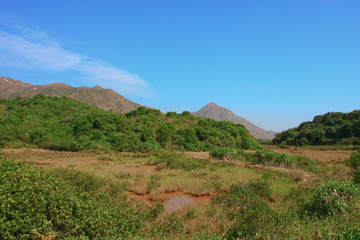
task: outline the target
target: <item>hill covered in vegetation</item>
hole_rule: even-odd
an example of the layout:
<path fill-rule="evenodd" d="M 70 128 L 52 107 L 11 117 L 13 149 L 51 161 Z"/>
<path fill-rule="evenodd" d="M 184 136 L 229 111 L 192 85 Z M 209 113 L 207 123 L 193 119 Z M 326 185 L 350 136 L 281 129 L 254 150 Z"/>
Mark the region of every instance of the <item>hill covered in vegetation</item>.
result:
<path fill-rule="evenodd" d="M 336 144 L 349 145 L 360 145 L 360 110 L 355 110 L 349 113 L 333 112 L 324 114 L 324 115 L 315 116 L 312 122 L 304 122 L 297 127 L 283 132 L 277 135 L 273 140 L 273 144 L 279 144 L 284 143 L 284 144 L 301 146 L 308 145 L 332 145 Z"/>
<path fill-rule="evenodd" d="M 90 88 L 88 87 L 78 87 L 76 88 L 63 83 L 54 83 L 46 85 L 35 85 L 10 78 L 0 76 L 0 98 L 7 99 L 14 99 L 17 97 L 22 97 L 29 98 L 41 94 L 54 97 L 61 97 L 65 96 L 72 99 L 87 103 L 89 104 L 105 110 L 110 110 L 113 112 L 125 113 L 130 111 L 135 110 L 141 106 L 140 104 L 133 102 L 111 89 L 105 89 L 99 86 Z"/>
<path fill-rule="evenodd" d="M 170 112 L 164 115 L 158 110 L 148 109 L 141 107 L 126 114 L 108 112 L 87 104 L 63 97 L 61 98 L 38 95 L 29 99 L 18 98 L 11 100 L 0 100 L 0 147 L 36 147 L 57 150 L 67 150 L 74 151 L 86 149 L 99 149 L 104 150 L 154 152 L 162 149 L 195 151 L 196 150 L 210 150 L 216 147 L 224 147 L 246 149 L 257 148 L 258 144 L 243 125 L 223 121 L 219 122 L 214 120 L 195 117 L 186 111 L 181 114 Z"/>

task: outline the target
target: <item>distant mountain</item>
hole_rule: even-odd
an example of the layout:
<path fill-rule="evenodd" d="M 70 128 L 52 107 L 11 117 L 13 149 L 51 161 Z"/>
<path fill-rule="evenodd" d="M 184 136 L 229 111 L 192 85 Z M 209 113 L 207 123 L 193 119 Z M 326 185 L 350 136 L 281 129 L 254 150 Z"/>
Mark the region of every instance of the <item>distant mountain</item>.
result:
<path fill-rule="evenodd" d="M 7 99 L 12 99 L 19 96 L 24 97 L 32 97 L 39 94 L 43 94 L 47 96 L 51 96 L 60 97 L 65 96 L 69 98 L 84 102 L 102 109 L 115 112 L 124 113 L 134 110 L 141 106 L 141 105 L 131 101 L 115 92 L 111 89 L 105 89 L 99 86 L 91 88 L 85 87 L 81 87 L 75 88 L 69 85 L 61 83 L 55 83 L 47 85 L 35 85 L 6 77 L 0 77 L 0 98 Z"/>
<path fill-rule="evenodd" d="M 218 106 L 216 103 L 211 102 L 199 110 L 199 111 L 192 113 L 193 115 L 201 117 L 208 118 L 220 121 L 227 121 L 238 124 L 241 124 L 245 126 L 251 135 L 257 138 L 264 139 L 272 139 L 274 138 L 276 133 L 274 132 L 265 130 L 255 125 L 243 118 L 234 114 L 231 110 L 227 109 L 228 108 Z"/>

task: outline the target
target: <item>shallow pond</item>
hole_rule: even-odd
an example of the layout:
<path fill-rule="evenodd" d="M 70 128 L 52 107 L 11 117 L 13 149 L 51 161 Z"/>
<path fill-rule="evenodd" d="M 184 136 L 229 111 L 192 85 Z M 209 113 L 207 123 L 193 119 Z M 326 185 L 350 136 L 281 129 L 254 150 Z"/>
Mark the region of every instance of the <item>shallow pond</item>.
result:
<path fill-rule="evenodd" d="M 210 203 L 210 196 L 193 196 L 189 194 L 186 194 L 182 192 L 173 192 L 169 193 L 163 193 L 156 197 L 156 198 L 161 200 L 160 201 L 166 210 L 171 211 L 181 211 L 195 207 L 198 204 L 205 204 Z M 139 195 L 132 193 L 128 193 L 128 196 L 132 198 L 138 199 L 149 203 L 154 203 L 153 198 L 154 197 L 149 194 L 141 195 Z"/>

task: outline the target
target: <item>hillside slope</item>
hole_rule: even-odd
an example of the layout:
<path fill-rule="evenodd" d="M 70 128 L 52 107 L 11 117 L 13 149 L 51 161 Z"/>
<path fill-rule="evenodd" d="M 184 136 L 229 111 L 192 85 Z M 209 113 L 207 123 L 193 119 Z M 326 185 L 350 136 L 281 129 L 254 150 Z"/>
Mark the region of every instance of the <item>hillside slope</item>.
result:
<path fill-rule="evenodd" d="M 305 122 L 301 123 L 298 127 L 284 131 L 276 135 L 276 136 L 273 140 L 274 145 L 284 143 L 290 145 L 295 145 L 299 146 L 308 145 L 331 145 L 335 144 L 356 145 L 360 145 L 360 110 L 355 110 L 349 113 L 335 112 L 330 112 L 323 115 L 319 115 L 314 117 L 313 121 Z"/>
<path fill-rule="evenodd" d="M 196 151 L 208 151 L 218 147 L 253 149 L 258 147 L 258 143 L 254 139 L 242 125 L 238 125 L 228 122 L 218 122 L 214 120 L 196 117 L 187 112 L 180 114 L 163 114 L 158 110 L 141 107 L 126 114 L 111 113 L 87 104 L 64 97 L 48 97 L 44 95 L 38 95 L 29 99 L 18 98 L 11 100 L 0 100 L 0 147 L 10 148 L 15 147 L 37 147 L 55 150 L 67 150 L 74 151 L 86 149 L 110 149 L 118 151 L 140 152 L 156 152 L 162 149 Z"/>
<path fill-rule="evenodd" d="M 124 113 L 134 110 L 141 106 L 141 105 L 131 101 L 120 95 L 111 89 L 105 89 L 99 86 L 91 88 L 85 87 L 81 87 L 75 88 L 69 85 L 61 83 L 55 83 L 47 85 L 35 85 L 10 78 L 4 77 L 0 77 L 0 98 L 5 99 L 13 99 L 19 96 L 24 97 L 32 97 L 39 94 L 43 94 L 47 96 L 60 97 L 66 96 L 66 97 L 86 103 L 108 111 Z"/>
<path fill-rule="evenodd" d="M 236 124 L 240 124 L 244 125 L 251 135 L 257 138 L 266 139 L 273 139 L 275 136 L 275 132 L 265 130 L 253 124 L 247 120 L 241 117 L 236 115 L 230 110 L 224 107 L 220 107 L 215 103 L 211 102 L 202 108 L 198 111 L 193 113 L 193 115 L 205 118 L 208 118 L 213 119 L 219 121 L 228 121 Z"/>

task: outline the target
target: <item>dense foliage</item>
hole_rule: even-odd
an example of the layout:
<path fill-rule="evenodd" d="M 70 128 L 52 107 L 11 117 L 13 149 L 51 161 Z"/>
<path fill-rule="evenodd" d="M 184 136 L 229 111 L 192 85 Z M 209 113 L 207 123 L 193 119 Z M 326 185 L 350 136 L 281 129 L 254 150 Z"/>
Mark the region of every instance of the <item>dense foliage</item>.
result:
<path fill-rule="evenodd" d="M 245 184 L 234 184 L 224 195 L 215 197 L 212 201 L 222 207 L 222 217 L 232 220 L 226 232 L 226 239 L 360 239 L 358 203 L 359 199 L 359 187 L 350 182 L 330 181 L 313 188 L 302 188 L 294 189 L 286 196 L 287 202 L 294 206 L 285 211 L 281 211 L 273 201 L 271 197 L 273 194 L 271 186 L 274 178 L 280 177 L 273 173 L 270 173 L 262 178 Z"/>
<path fill-rule="evenodd" d="M 353 169 L 354 173 L 354 177 L 353 179 L 355 183 L 360 184 L 360 148 L 357 153 L 354 152 L 348 160 L 347 163 L 347 165 Z"/>
<path fill-rule="evenodd" d="M 273 139 L 273 144 L 284 144 L 301 146 L 308 145 L 331 145 L 335 144 L 352 145 L 360 145 L 360 110 L 355 110 L 349 113 L 343 113 L 339 112 L 327 113 L 323 115 L 315 116 L 312 122 L 305 122 L 301 124 L 296 128 L 290 129 L 279 134 Z"/>
<path fill-rule="evenodd" d="M 155 152 L 162 149 L 183 150 L 191 151 L 196 150 L 210 150 L 216 147 L 225 147 L 246 149 L 258 147 L 258 143 L 249 134 L 243 125 L 235 124 L 223 121 L 219 122 L 214 120 L 195 117 L 186 111 L 181 114 L 171 113 L 164 115 L 158 110 L 148 109 L 142 107 L 126 114 L 111 113 L 77 101 L 65 98 L 47 97 L 43 95 L 38 95 L 30 99 L 0 100 L 0 146 L 7 147 L 37 147 L 55 150 L 66 150 L 75 151 L 85 149 L 107 149 L 121 151 Z"/>
<path fill-rule="evenodd" d="M 63 179 L 43 170 L 26 167 L 24 164 L 4 159 L 0 155 L 0 239 L 38 239 L 48 237 L 69 238 L 94 239 L 119 238 L 119 239 L 133 236 L 138 232 L 145 217 L 146 211 L 141 213 L 136 210 L 124 196 L 119 195 L 115 197 L 103 191 L 98 190 L 86 177 L 82 180 L 82 175 L 77 175 L 77 186 Z M 86 187 L 88 183 L 92 187 Z"/>

